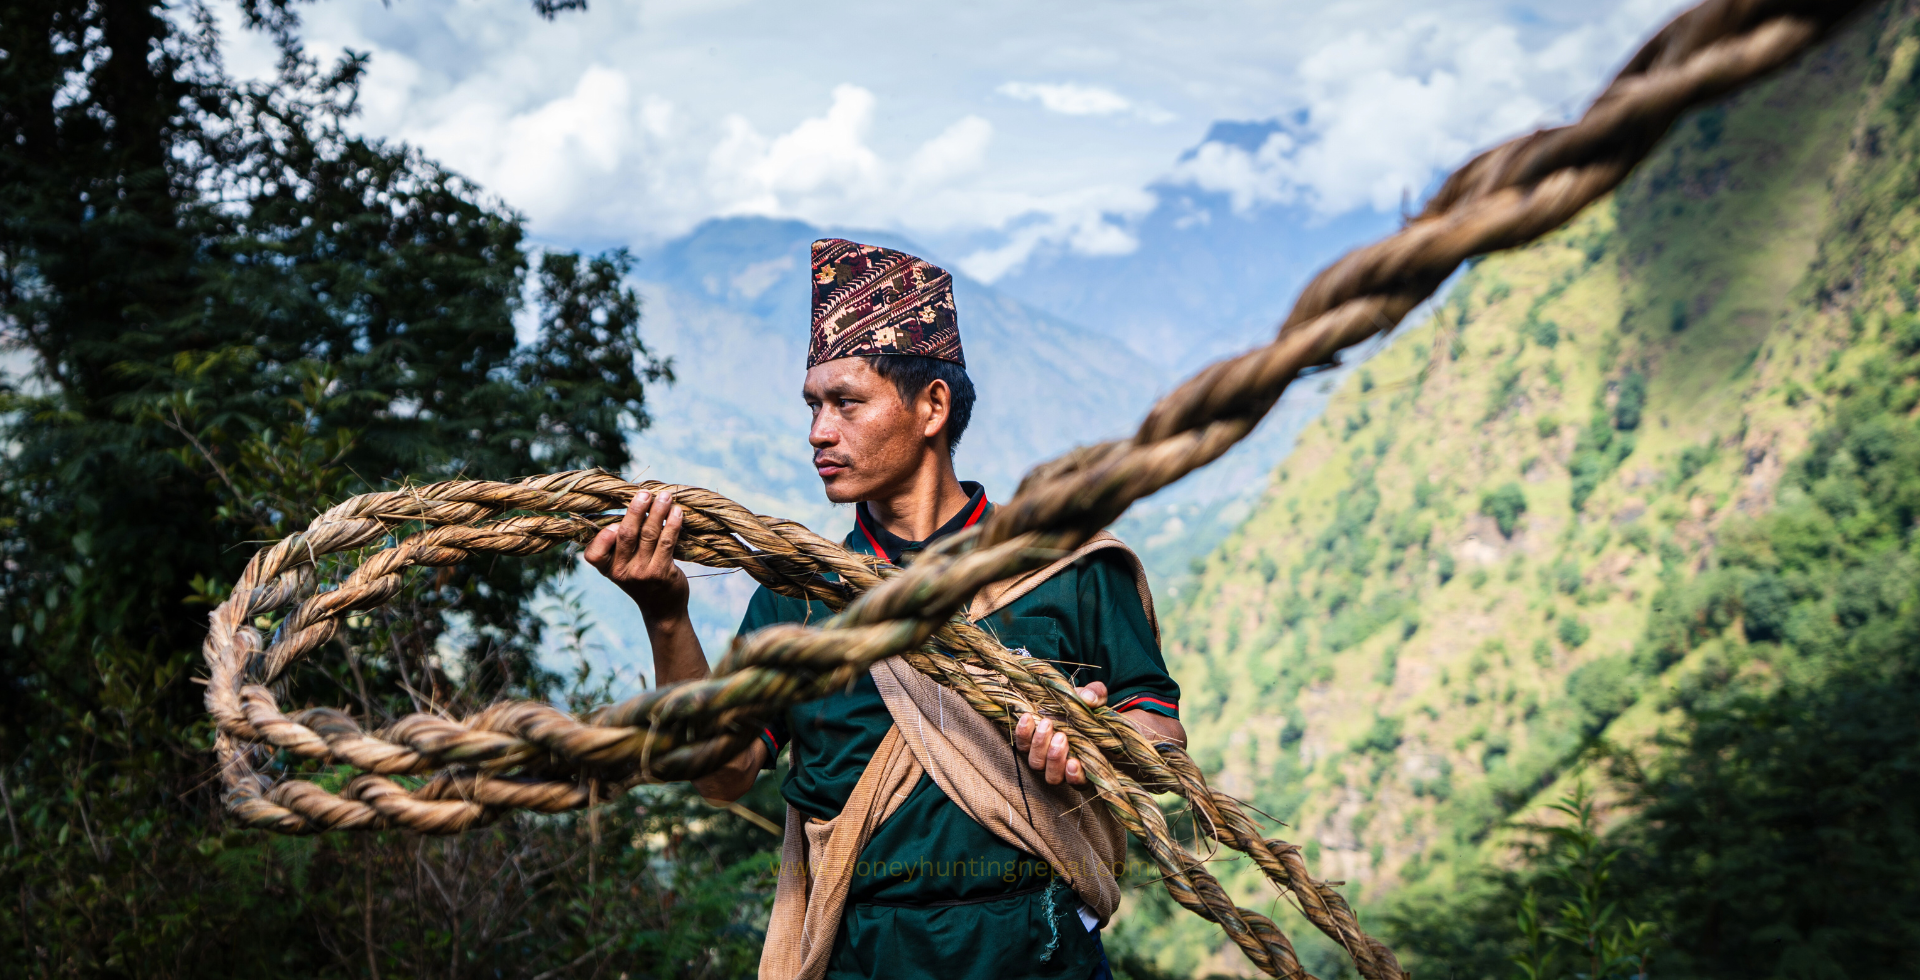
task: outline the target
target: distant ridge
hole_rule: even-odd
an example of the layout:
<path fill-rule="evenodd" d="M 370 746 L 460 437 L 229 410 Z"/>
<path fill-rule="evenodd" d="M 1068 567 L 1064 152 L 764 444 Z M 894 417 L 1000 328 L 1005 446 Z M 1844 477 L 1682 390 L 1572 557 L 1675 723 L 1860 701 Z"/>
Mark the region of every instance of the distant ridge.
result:
<path fill-rule="evenodd" d="M 1173 381 L 1204 363 L 1258 343 L 1284 315 L 1299 284 L 1343 249 L 1390 228 L 1393 218 L 1365 211 L 1323 221 L 1298 208 L 1266 207 L 1236 212 L 1227 196 L 1169 183 L 1154 187 L 1161 204 L 1132 228 L 1140 244 L 1131 254 L 1110 257 L 1044 252 L 990 286 L 966 275 L 954 260 L 894 233 L 860 229 L 823 229 L 798 220 L 751 217 L 715 219 L 642 255 L 635 275 L 647 306 L 642 331 L 654 352 L 674 358 L 678 383 L 659 392 L 649 408 L 655 424 L 635 439 L 636 464 L 646 476 L 711 486 L 761 511 L 791 517 L 837 539 L 850 519 L 824 501 L 805 446 L 806 414 L 799 398 L 809 309 L 808 246 L 817 237 L 846 237 L 920 254 L 954 273 L 962 334 L 981 398 L 972 428 L 957 454 L 961 475 L 985 483 L 994 499 L 1006 499 L 1028 468 L 1077 444 L 1124 436 Z M 1114 528 L 1140 551 L 1163 598 L 1176 595 L 1193 574 L 1191 566 L 1243 521 L 1300 430 L 1318 415 L 1344 368 L 1292 391 L 1262 427 L 1199 480 L 1185 481 L 1136 506 Z M 696 582 L 696 620 L 712 654 L 731 632 L 752 586 L 743 576 L 721 576 Z M 644 663 L 643 629 L 628 603 L 601 582 L 582 579 L 617 659 Z M 1217 122 L 1204 140 L 1255 149 L 1287 122 Z"/>

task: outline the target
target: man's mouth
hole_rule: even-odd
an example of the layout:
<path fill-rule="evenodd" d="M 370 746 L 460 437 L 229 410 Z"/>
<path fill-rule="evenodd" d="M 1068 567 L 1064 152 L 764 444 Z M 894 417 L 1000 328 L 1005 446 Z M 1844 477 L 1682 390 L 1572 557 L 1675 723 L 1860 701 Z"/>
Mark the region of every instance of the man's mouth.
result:
<path fill-rule="evenodd" d="M 814 461 L 817 473 L 823 479 L 832 477 L 846 471 L 849 467 L 850 461 L 831 457 L 817 456 Z"/>

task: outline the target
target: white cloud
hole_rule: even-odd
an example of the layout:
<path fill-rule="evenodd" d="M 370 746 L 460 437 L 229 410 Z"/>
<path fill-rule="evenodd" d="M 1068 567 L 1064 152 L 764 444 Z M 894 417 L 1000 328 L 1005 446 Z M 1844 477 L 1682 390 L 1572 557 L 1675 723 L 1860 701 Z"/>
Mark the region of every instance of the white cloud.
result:
<path fill-rule="evenodd" d="M 766 138 L 744 116 L 730 116 L 725 122 L 725 134 L 709 155 L 705 183 L 719 213 L 798 217 L 821 224 L 898 225 L 903 215 L 912 215 L 917 226 L 948 226 L 977 218 L 983 200 L 961 190 L 983 168 L 993 135 L 993 125 L 978 116 L 964 116 L 899 159 L 887 159 L 870 144 L 878 101 L 874 94 L 861 86 L 836 86 L 825 114 L 805 119 L 783 134 Z"/>
<path fill-rule="evenodd" d="M 804 213 L 815 210 L 806 205 L 819 198 L 847 197 L 879 183 L 884 166 L 864 140 L 872 125 L 874 95 L 859 86 L 842 85 L 835 88 L 831 105 L 824 115 L 803 120 L 789 132 L 768 140 L 740 115 L 729 116 L 724 123 L 726 135 L 710 154 L 711 190 L 724 202 L 723 209 L 734 213 Z"/>
<path fill-rule="evenodd" d="M 997 93 L 1020 101 L 1037 102 L 1047 111 L 1068 116 L 1110 116 L 1122 113 L 1156 124 L 1172 122 L 1177 116 L 1154 105 L 1136 103 L 1107 88 L 1071 83 L 1047 83 L 1007 82 L 995 88 Z"/>
<path fill-rule="evenodd" d="M 1171 170 L 1170 181 L 1228 195 L 1237 210 L 1268 203 L 1303 204 L 1327 216 L 1361 208 L 1388 211 L 1423 193 L 1437 176 L 1493 143 L 1531 128 L 1563 122 L 1604 76 L 1605 69 L 1624 54 L 1635 27 L 1656 22 L 1662 3 L 1636 0 L 1602 23 L 1583 25 L 1529 51 L 1515 26 L 1475 24 L 1435 15 L 1407 18 L 1388 30 L 1352 31 L 1323 45 L 1298 65 L 1297 123 L 1279 127 L 1256 147 L 1209 141 Z"/>
<path fill-rule="evenodd" d="M 1113 255 L 1130 253 L 1139 246 L 1138 240 L 1126 226 L 1125 218 L 1149 211 L 1155 202 L 1151 195 L 1142 194 L 1132 201 L 1115 201 L 1103 195 L 1083 201 L 1079 207 L 1064 206 L 1064 202 L 1051 202 L 1053 208 L 1035 213 L 1034 220 L 1017 223 L 1007 231 L 1002 244 L 973 251 L 959 259 L 958 266 L 969 275 L 990 283 L 1018 266 L 1043 244 L 1058 244 L 1084 255 Z"/>
<path fill-rule="evenodd" d="M 710 155 L 707 188 L 717 198 L 717 213 L 797 217 L 817 223 L 879 227 L 903 225 L 923 231 L 1004 229 L 1001 244 L 969 253 L 957 263 L 969 274 L 989 282 L 1019 263 L 1042 243 L 1058 243 L 1086 255 L 1130 252 L 1138 243 L 1123 226 L 1125 219 L 1151 209 L 1156 199 L 1142 189 L 1101 185 L 1048 195 L 1001 191 L 980 184 L 995 129 L 985 119 L 971 115 L 956 121 L 897 161 L 885 158 L 870 145 L 878 99 L 859 86 L 843 85 L 835 88 L 832 103 L 823 115 L 802 120 L 792 130 L 769 139 L 740 116 L 727 119 L 727 134 Z"/>
<path fill-rule="evenodd" d="M 984 165 L 986 152 L 994 131 L 990 122 L 976 115 L 969 115 L 954 123 L 937 136 L 917 149 L 907 166 L 908 186 L 916 188 L 932 187 L 977 171 Z"/>
<path fill-rule="evenodd" d="M 1055 84 L 1019 82 L 1008 82 L 998 87 L 996 92 L 1023 101 L 1035 101 L 1048 111 L 1073 116 L 1103 116 L 1124 112 L 1134 107 L 1129 100 L 1110 90 L 1101 87 L 1069 83 Z"/>
<path fill-rule="evenodd" d="M 1572 109 L 1677 0 L 1600 0 L 1580 5 L 1532 0 L 1222 0 L 1165 17 L 1141 8 L 983 0 L 975 6 L 931 8 L 921 45 L 881 44 L 891 20 L 854 11 L 825 24 L 810 9 L 768 0 L 599 4 L 549 23 L 535 19 L 524 0 L 412 0 L 396 5 L 323 4 L 302 8 L 311 49 L 325 57 L 349 48 L 372 54 L 362 101 L 367 132 L 413 143 L 529 215 L 535 235 L 560 245 L 651 244 L 719 214 L 761 214 L 898 231 L 965 259 L 961 267 L 988 279 L 1016 266 L 1042 242 L 1097 255 L 1133 248 L 1128 222 L 1157 203 L 1150 188 L 1214 120 L 1287 118 L 1305 109 L 1305 123 L 1281 127 L 1263 144 L 1209 143 L 1172 171 L 1171 180 L 1227 193 L 1240 208 L 1295 201 L 1331 214 L 1357 207 L 1390 209 L 1478 147 Z M 221 6 L 234 70 L 257 77 L 272 71 L 272 48 Z"/>

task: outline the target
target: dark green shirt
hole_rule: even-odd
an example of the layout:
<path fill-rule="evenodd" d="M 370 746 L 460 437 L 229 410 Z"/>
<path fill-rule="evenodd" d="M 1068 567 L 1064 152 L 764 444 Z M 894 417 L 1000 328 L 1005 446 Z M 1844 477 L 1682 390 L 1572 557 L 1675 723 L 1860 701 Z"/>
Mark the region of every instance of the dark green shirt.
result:
<path fill-rule="evenodd" d="M 877 832 L 860 856 L 828 971 L 829 979 L 1015 980 L 1020 977 L 1086 980 L 1100 957 L 1097 939 L 1081 922 L 1078 898 L 1038 860 L 1006 844 L 959 809 L 929 777 L 923 776 L 901 807 Z M 1169 676 L 1127 562 L 1113 552 L 1095 552 L 981 623 L 1005 644 L 1054 661 L 1079 684 L 1103 680 L 1116 710 L 1143 708 L 1177 718 L 1178 687 Z M 863 675 L 848 691 L 790 709 L 762 735 L 774 755 L 790 746 L 794 757 L 781 791 L 789 804 L 804 815 L 828 820 L 839 813 L 893 721 L 871 677 Z M 926 542 L 908 542 L 890 534 L 859 505 L 847 547 L 899 562 L 931 541 L 969 526 L 992 510 L 979 484 L 966 483 L 971 500 Z M 753 597 L 739 630 L 743 634 L 780 622 L 820 622 L 831 614 L 822 603 L 785 598 L 762 588 Z"/>

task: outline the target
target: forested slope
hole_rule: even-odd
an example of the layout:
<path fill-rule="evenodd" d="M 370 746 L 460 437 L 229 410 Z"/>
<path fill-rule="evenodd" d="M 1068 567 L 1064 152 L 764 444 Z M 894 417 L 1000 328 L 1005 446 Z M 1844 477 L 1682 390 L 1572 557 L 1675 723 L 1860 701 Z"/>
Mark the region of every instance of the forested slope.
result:
<path fill-rule="evenodd" d="M 1920 857 L 1914 835 L 1916 566 L 1911 537 L 1920 496 L 1916 290 L 1920 272 L 1920 5 L 1886 7 L 1774 82 L 1686 119 L 1625 186 L 1540 245 L 1487 259 L 1463 275 L 1436 317 L 1402 333 L 1339 391 L 1242 529 L 1208 559 L 1197 587 L 1166 618 L 1195 756 L 1223 785 L 1284 820 L 1320 875 L 1343 880 L 1376 925 L 1391 924 L 1416 974 L 1514 975 L 1516 900 L 1526 887 L 1554 890 L 1527 857 L 1544 807 L 1580 782 L 1596 789 L 1615 846 L 1622 913 L 1654 922 L 1666 974 L 1892 976 L 1919 920 L 1905 879 Z M 1235 970 L 1209 927 L 1144 900 L 1118 932 L 1141 972 Z"/>

